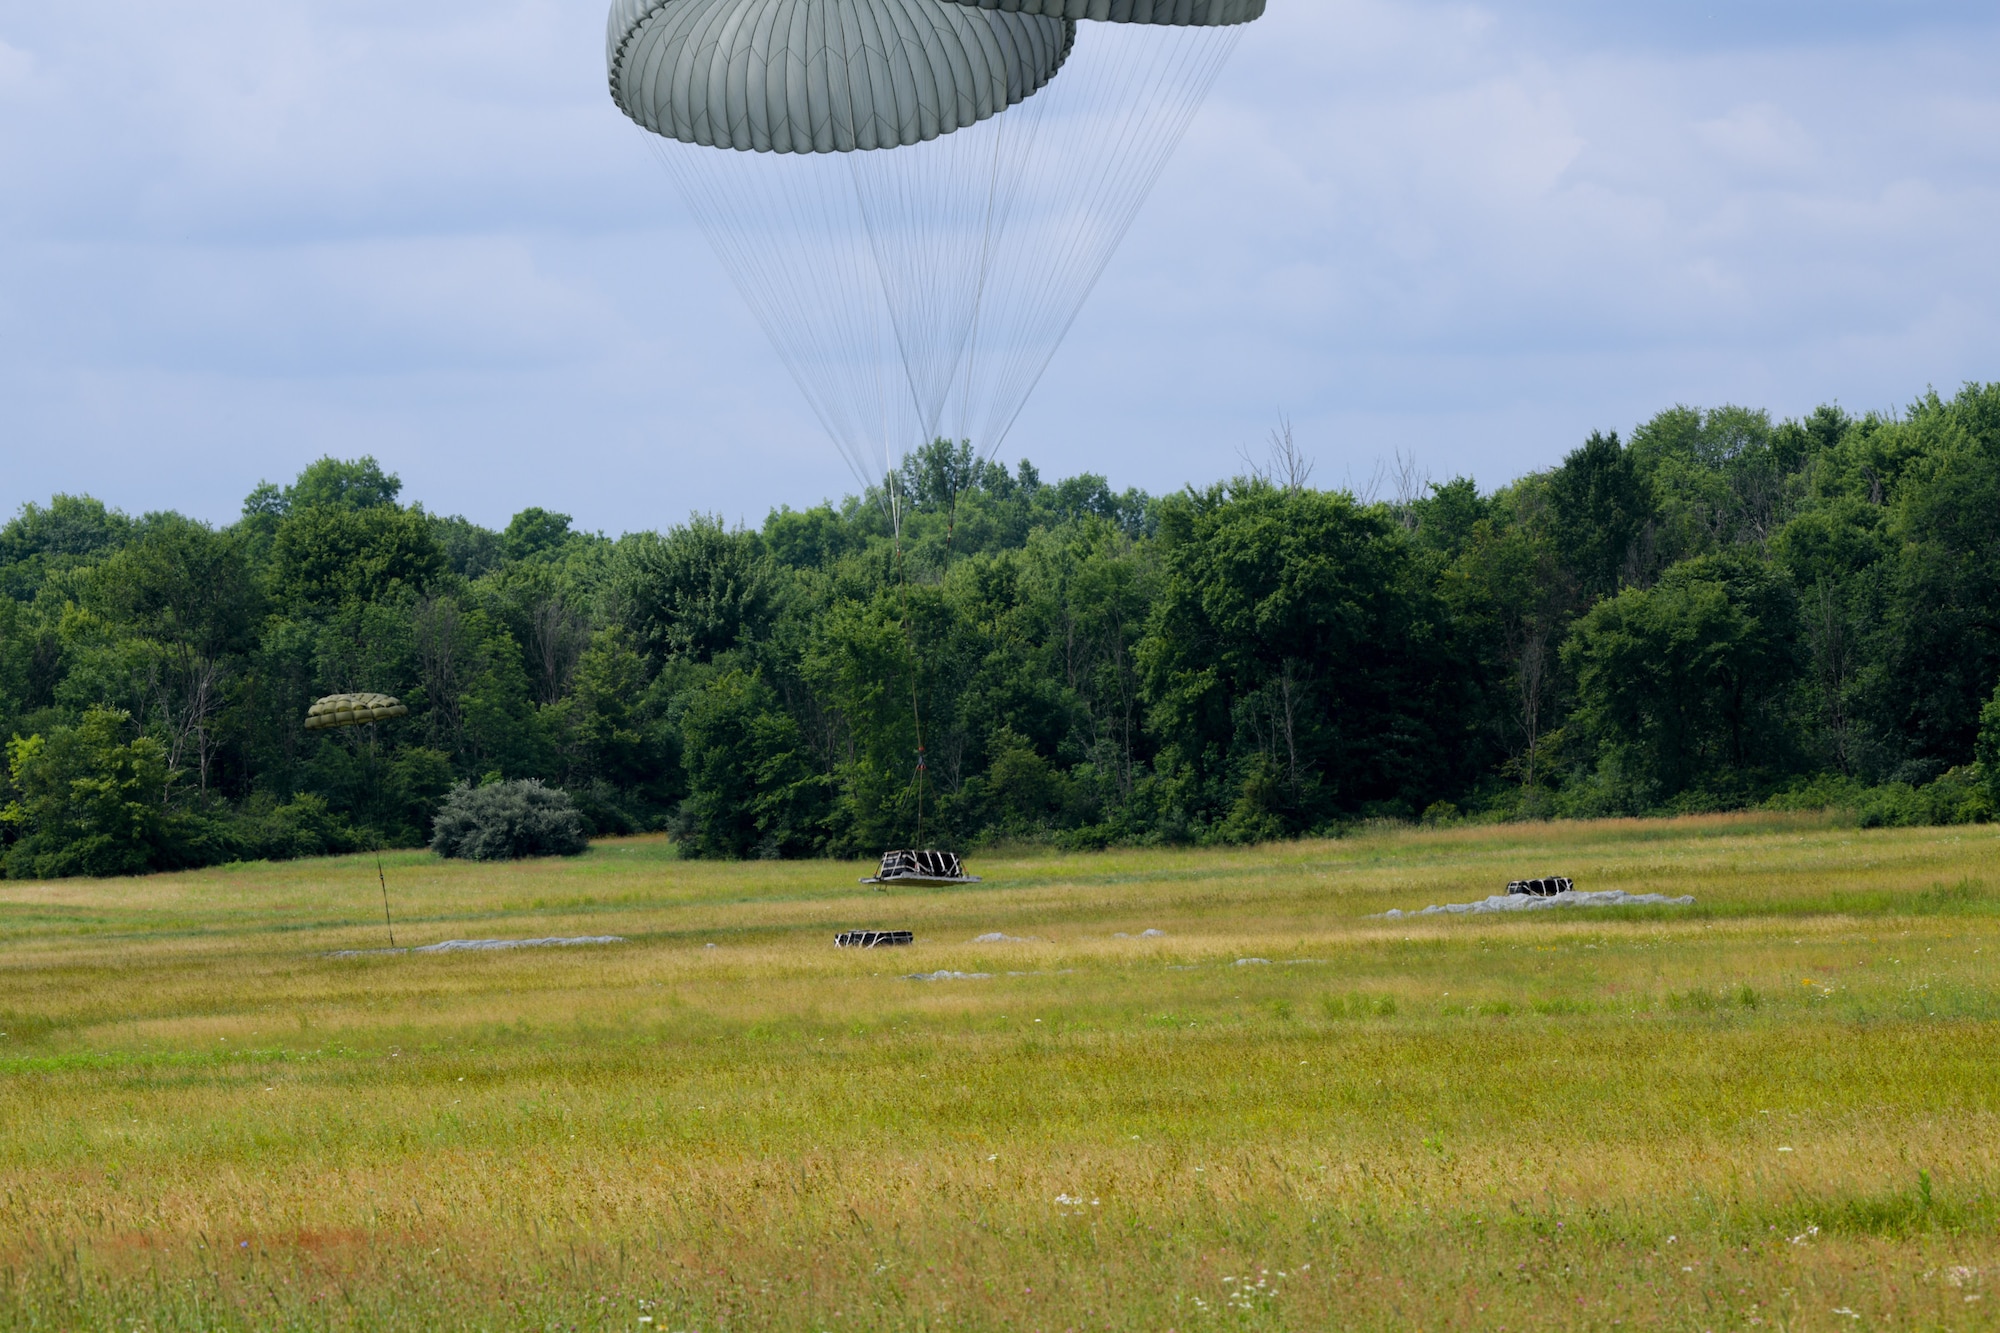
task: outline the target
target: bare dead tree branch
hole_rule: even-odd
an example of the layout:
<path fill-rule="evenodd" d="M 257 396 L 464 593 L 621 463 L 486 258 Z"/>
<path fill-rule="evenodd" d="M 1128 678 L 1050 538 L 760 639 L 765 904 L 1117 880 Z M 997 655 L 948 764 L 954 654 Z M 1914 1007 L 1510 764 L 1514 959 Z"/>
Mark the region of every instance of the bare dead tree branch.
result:
<path fill-rule="evenodd" d="M 578 664 L 589 641 L 589 622 L 582 613 L 568 606 L 559 595 L 535 603 L 531 614 L 529 628 L 530 648 L 537 670 L 538 701 L 545 705 L 556 703 L 567 695 Z"/>
<path fill-rule="evenodd" d="M 1363 506 L 1373 505 L 1381 495 L 1386 478 L 1386 467 L 1378 458 L 1373 466 L 1368 479 L 1363 485 L 1357 486 L 1353 483 L 1351 467 L 1348 472 L 1345 489 Z"/>
<path fill-rule="evenodd" d="M 1290 417 L 1281 417 L 1279 426 L 1271 432 L 1269 443 L 1271 466 L 1274 481 L 1288 491 L 1297 492 L 1305 489 L 1315 468 L 1315 461 L 1303 453 L 1296 441 Z"/>
<path fill-rule="evenodd" d="M 1266 459 L 1260 463 L 1247 448 L 1239 447 L 1238 454 L 1251 478 L 1290 492 L 1305 491 L 1316 466 L 1316 461 L 1302 450 L 1297 443 L 1292 422 L 1289 417 L 1281 416 L 1279 425 L 1269 434 Z"/>

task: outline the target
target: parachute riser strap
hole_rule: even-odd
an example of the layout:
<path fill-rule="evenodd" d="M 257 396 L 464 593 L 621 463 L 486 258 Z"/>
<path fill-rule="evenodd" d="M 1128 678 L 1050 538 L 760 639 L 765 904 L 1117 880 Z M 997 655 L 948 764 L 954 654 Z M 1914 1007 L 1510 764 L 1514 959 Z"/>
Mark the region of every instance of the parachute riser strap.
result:
<path fill-rule="evenodd" d="M 379 813 L 382 795 L 382 775 L 377 746 L 378 728 L 372 722 L 366 728 L 367 733 L 370 783 L 375 793 L 375 804 Z M 391 949 L 396 948 L 389 899 L 381 856 L 380 835 L 376 834 L 371 839 L 377 865 L 379 885 L 383 902 L 386 928 Z"/>
<path fill-rule="evenodd" d="M 908 582 L 902 540 L 900 519 L 895 524 L 895 563 L 901 603 L 902 625 L 910 673 L 913 721 L 917 747 L 917 761 L 914 779 L 916 794 L 916 843 L 921 847 L 922 835 L 924 784 L 926 769 L 920 702 L 920 658 L 917 651 L 914 624 L 910 611 Z M 892 472 L 888 479 L 893 494 L 896 484 L 896 473 Z M 899 515 L 901 510 L 898 502 L 892 502 Z"/>

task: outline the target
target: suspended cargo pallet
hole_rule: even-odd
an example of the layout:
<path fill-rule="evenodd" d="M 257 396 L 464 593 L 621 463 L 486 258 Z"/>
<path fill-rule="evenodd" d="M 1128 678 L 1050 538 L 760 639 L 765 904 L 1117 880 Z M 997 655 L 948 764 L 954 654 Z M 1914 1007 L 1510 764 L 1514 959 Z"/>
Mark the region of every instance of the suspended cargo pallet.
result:
<path fill-rule="evenodd" d="M 1574 881 L 1570 878 L 1552 876 L 1541 878 L 1510 882 L 1507 890 L 1508 896 L 1524 896 L 1547 898 L 1575 891 Z"/>
<path fill-rule="evenodd" d="M 922 887 L 930 887 L 981 883 L 981 878 L 965 874 L 960 856 L 954 853 L 937 851 L 900 850 L 884 853 L 877 876 L 862 880 L 862 884 L 877 885 L 901 884 Z"/>
<path fill-rule="evenodd" d="M 835 942 L 837 948 L 872 948 L 909 946 L 914 944 L 914 933 L 909 931 L 860 930 L 843 932 L 837 935 Z"/>

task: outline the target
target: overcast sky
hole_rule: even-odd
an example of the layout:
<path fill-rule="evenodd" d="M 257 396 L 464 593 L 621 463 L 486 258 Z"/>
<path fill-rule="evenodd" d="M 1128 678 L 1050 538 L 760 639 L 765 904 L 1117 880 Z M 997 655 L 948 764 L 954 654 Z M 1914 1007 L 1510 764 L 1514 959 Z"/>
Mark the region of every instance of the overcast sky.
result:
<path fill-rule="evenodd" d="M 1089 469 L 1157 492 L 1226 475 L 1287 414 L 1325 482 L 1362 481 L 1400 449 L 1437 477 L 1469 472 L 1487 486 L 1556 461 L 1594 429 L 1625 429 L 1673 403 L 1894 410 L 1925 390 L 2000 374 L 2000 6 L 1951 0 L 1647 0 L 1448 4 L 1400 0 L 1270 0 L 1003 452 L 1057 476 Z M 666 524 L 699 509 L 747 520 L 853 489 L 851 480 L 633 128 L 603 91 L 603 0 L 0 0 L 0 514 L 60 490 L 228 521 L 258 479 L 286 480 L 317 455 L 374 453 L 426 507 L 496 525 L 534 503 L 610 532 Z"/>

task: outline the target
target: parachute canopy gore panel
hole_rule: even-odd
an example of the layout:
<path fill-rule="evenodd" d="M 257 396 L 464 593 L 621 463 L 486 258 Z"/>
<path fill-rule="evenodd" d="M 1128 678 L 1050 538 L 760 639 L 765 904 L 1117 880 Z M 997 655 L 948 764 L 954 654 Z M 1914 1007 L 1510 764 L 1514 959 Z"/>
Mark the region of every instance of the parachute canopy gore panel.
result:
<path fill-rule="evenodd" d="M 1264 15 L 1266 0 L 954 0 L 962 5 L 1000 12 L 1031 14 L 1104 22 L 1180 26 L 1229 26 L 1253 21 Z"/>
<path fill-rule="evenodd" d="M 1075 24 L 1062 16 L 991 10 L 933 0 L 616 0 L 606 34 L 611 95 L 630 119 L 659 135 L 699 146 L 774 153 L 830 153 L 910 147 L 976 124 L 1033 95 L 1061 69 L 1075 39 Z"/>

